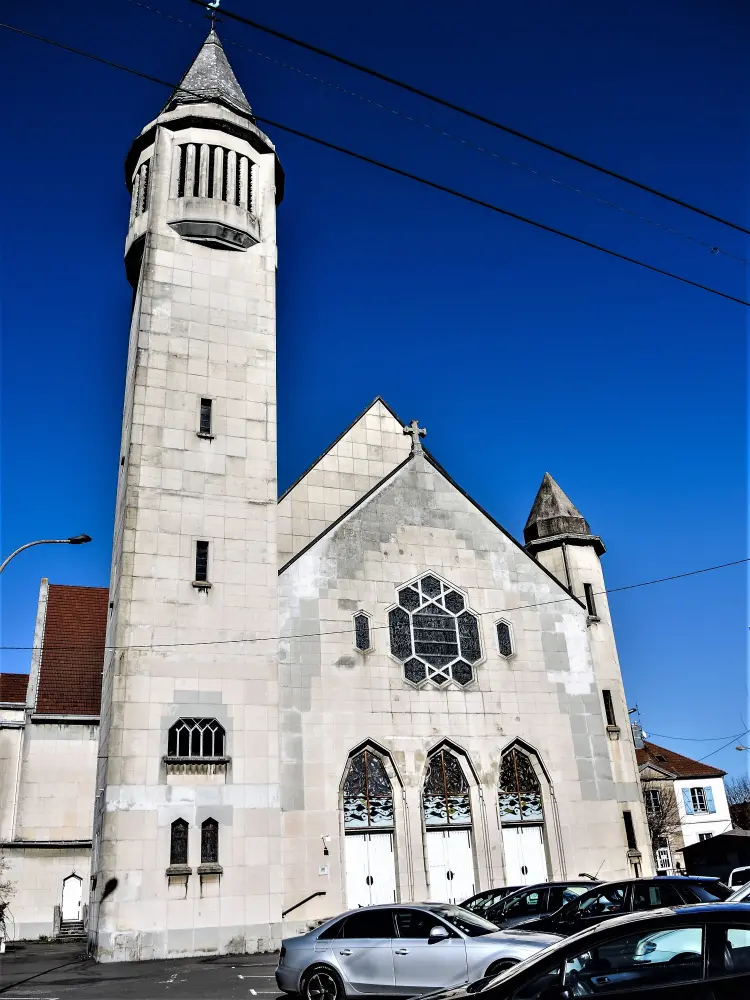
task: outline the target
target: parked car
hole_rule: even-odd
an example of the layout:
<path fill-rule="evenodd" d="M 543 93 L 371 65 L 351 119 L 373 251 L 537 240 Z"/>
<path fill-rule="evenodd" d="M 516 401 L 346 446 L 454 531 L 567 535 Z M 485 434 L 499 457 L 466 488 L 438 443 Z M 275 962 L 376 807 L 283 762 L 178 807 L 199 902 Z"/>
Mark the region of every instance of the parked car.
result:
<path fill-rule="evenodd" d="M 579 997 L 609 996 L 616 1000 L 745 1000 L 750 994 L 750 904 L 717 903 L 627 914 L 562 940 L 498 976 L 455 989 L 433 993 L 429 1000 L 572 1000 Z"/>
<path fill-rule="evenodd" d="M 734 890 L 750 882 L 750 867 L 745 866 L 733 869 L 730 874 L 727 883 L 730 889 Z"/>
<path fill-rule="evenodd" d="M 555 913 L 518 924 L 516 928 L 556 933 L 567 936 L 602 922 L 629 912 L 643 912 L 669 906 L 724 901 L 731 892 L 718 879 L 686 876 L 658 876 L 653 878 L 641 878 L 601 884 L 568 903 Z"/>
<path fill-rule="evenodd" d="M 481 916 L 486 916 L 485 912 L 489 907 L 497 905 L 500 902 L 507 896 L 523 887 L 517 886 L 508 886 L 489 889 L 476 894 L 460 904 L 464 908 Z"/>
<path fill-rule="evenodd" d="M 598 883 L 589 879 L 584 881 L 567 881 L 543 883 L 532 886 L 522 887 L 484 911 L 483 916 L 502 929 L 507 929 L 535 917 L 541 917 L 557 911 L 563 906 L 589 890 Z"/>
<path fill-rule="evenodd" d="M 495 974 L 558 941 L 560 936 L 526 931 L 499 931 L 495 925 L 460 907 L 447 904 L 395 904 L 364 907 L 327 921 L 309 933 L 283 940 L 276 975 L 277 986 L 284 992 L 301 994 L 307 1000 L 338 1000 L 363 993 L 413 995 L 457 985 Z"/>
<path fill-rule="evenodd" d="M 734 892 L 727 898 L 726 902 L 750 902 L 750 882 L 748 882 Z"/>

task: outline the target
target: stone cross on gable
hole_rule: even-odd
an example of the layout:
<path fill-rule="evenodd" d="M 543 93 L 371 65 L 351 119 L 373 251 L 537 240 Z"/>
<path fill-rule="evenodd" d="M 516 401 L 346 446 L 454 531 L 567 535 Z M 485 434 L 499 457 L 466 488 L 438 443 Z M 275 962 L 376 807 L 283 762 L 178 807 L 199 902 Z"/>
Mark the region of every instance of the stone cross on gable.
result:
<path fill-rule="evenodd" d="M 412 420 L 408 425 L 403 428 L 403 434 L 412 436 L 412 454 L 420 453 L 423 451 L 422 444 L 420 439 L 425 436 L 427 432 L 426 428 L 419 428 L 417 420 Z"/>

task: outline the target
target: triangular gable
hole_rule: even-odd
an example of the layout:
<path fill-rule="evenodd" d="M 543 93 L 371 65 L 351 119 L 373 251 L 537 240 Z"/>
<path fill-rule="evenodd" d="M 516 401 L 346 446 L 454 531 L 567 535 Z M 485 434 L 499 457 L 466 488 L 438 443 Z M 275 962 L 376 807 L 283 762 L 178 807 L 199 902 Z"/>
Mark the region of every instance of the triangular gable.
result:
<path fill-rule="evenodd" d="M 403 423 L 380 397 L 376 398 L 307 470 L 281 496 L 278 507 L 278 557 L 280 565 L 284 565 L 330 527 L 367 495 L 410 456 L 411 438 L 403 434 Z"/>
<path fill-rule="evenodd" d="M 530 555 L 518 541 L 465 491 L 452 478 L 429 453 L 425 451 L 418 455 L 409 457 L 393 470 L 350 508 L 342 512 L 340 516 L 286 562 L 279 571 L 280 576 L 284 572 L 304 554 L 314 547 L 339 526 L 376 498 L 385 488 L 408 468 L 415 466 L 418 472 L 419 463 L 424 463 L 425 471 L 433 470 L 495 529 L 501 532 L 522 557 L 521 565 L 528 564 L 554 584 L 555 588 L 563 593 L 581 607 L 585 609 L 585 604 L 568 590 L 547 568 Z M 402 523 L 407 523 L 407 504 L 399 516 Z M 444 519 L 444 512 L 439 512 L 438 519 Z M 422 516 L 418 514 L 415 522 Z"/>

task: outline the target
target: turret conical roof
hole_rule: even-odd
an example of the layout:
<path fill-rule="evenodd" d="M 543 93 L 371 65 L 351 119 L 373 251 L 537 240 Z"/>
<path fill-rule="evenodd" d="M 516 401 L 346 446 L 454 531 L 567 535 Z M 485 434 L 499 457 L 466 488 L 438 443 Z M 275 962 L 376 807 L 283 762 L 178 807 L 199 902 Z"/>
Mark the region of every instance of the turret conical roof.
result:
<path fill-rule="evenodd" d="M 166 112 L 178 106 L 197 103 L 204 101 L 222 104 L 237 112 L 246 116 L 252 114 L 251 108 L 233 72 L 216 31 L 212 28 L 192 64 L 182 78 L 179 86 L 174 92 L 165 106 Z"/>
<path fill-rule="evenodd" d="M 527 543 L 544 537 L 564 534 L 591 535 L 590 528 L 587 522 L 550 474 L 546 471 L 536 497 L 524 530 L 524 537 Z"/>

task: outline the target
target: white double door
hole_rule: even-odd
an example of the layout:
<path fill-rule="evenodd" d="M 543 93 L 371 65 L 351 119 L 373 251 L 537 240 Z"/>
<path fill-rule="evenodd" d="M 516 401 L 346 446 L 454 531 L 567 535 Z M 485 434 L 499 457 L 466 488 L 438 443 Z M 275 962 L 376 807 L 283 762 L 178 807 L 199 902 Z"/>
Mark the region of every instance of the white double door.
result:
<path fill-rule="evenodd" d="M 373 904 L 396 902 L 396 887 L 393 834 L 385 832 L 349 834 L 344 837 L 345 850 L 347 907 L 352 909 Z"/>
<path fill-rule="evenodd" d="M 523 826 L 502 827 L 504 852 L 506 885 L 531 885 L 547 881 L 549 877 L 544 840 L 544 829 L 542 825 L 527 825 Z"/>
<path fill-rule="evenodd" d="M 460 903 L 475 893 L 474 865 L 471 832 L 468 828 L 451 830 L 427 831 L 426 836 L 427 857 L 429 873 L 430 899 L 434 902 Z"/>

